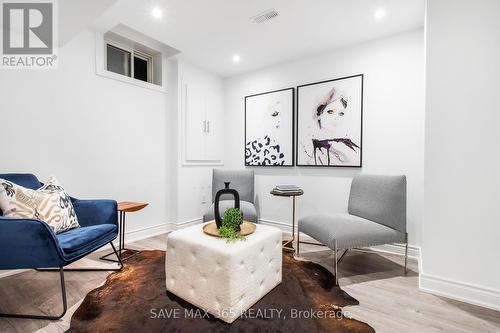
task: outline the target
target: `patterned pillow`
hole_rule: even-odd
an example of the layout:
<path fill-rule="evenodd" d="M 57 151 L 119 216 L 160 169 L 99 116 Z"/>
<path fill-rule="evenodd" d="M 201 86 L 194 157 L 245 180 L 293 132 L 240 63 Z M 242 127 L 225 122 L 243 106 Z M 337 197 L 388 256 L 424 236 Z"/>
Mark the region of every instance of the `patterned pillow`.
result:
<path fill-rule="evenodd" d="M 65 193 L 64 189 L 53 176 L 38 190 L 29 189 L 0 178 L 0 208 L 3 212 L 4 216 L 19 218 L 35 219 L 44 221 L 52 228 L 55 233 L 60 233 L 79 226 L 75 211 L 69 196 Z"/>

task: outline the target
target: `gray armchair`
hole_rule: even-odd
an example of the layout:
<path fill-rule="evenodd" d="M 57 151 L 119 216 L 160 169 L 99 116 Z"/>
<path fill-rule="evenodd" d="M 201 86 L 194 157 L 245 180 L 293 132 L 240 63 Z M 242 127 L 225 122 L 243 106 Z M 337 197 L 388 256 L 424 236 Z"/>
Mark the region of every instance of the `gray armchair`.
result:
<path fill-rule="evenodd" d="M 240 208 L 243 213 L 244 220 L 252 222 L 258 222 L 257 212 L 254 203 L 254 170 L 237 170 L 213 169 L 212 186 L 212 204 L 203 217 L 204 222 L 214 220 L 214 203 L 216 192 L 224 188 L 224 182 L 230 182 L 230 188 L 236 189 L 238 191 L 240 198 Z M 221 216 L 222 216 L 226 209 L 234 207 L 234 201 L 223 195 L 219 203 L 219 209 Z"/>
<path fill-rule="evenodd" d="M 334 264 L 335 284 L 338 284 L 338 272 L 337 267 L 340 261 L 348 250 L 353 248 L 380 245 L 391 243 L 405 243 L 405 275 L 407 271 L 408 235 L 406 229 L 406 176 L 390 176 L 360 175 L 353 179 L 350 192 L 347 214 L 318 215 L 310 216 L 299 219 L 298 228 L 297 255 L 299 255 L 300 237 L 300 231 L 327 246 L 334 251 Z M 339 250 L 345 250 L 339 258 Z"/>

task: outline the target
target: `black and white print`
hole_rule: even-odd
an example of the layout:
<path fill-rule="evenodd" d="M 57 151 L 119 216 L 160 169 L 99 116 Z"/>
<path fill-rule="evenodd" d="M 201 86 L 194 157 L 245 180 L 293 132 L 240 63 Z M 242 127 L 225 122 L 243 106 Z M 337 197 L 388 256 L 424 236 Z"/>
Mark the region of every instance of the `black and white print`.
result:
<path fill-rule="evenodd" d="M 305 85 L 297 87 L 298 101 L 297 146 L 297 166 L 344 167 L 362 167 L 362 149 L 361 145 L 362 137 L 363 74 Z"/>
<path fill-rule="evenodd" d="M 294 88 L 286 89 L 253 95 L 245 97 L 245 166 L 292 166 L 294 162 L 293 138 L 294 98 Z"/>

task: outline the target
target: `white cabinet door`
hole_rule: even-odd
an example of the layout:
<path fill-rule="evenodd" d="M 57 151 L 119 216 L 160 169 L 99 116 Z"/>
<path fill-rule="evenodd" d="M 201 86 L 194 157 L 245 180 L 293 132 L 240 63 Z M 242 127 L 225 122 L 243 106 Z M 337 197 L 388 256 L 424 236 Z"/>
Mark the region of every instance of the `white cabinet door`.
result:
<path fill-rule="evenodd" d="M 223 135 L 223 108 L 222 93 L 217 91 L 207 90 L 206 93 L 206 110 L 207 124 L 206 149 L 206 160 L 217 163 L 221 163 L 223 159 L 224 148 Z"/>
<path fill-rule="evenodd" d="M 185 158 L 186 162 L 204 161 L 205 157 L 206 115 L 206 102 L 204 93 L 202 87 L 196 85 L 196 84 L 187 83 L 183 85 L 184 119 L 185 129 L 184 133 L 185 151 Z"/>
<path fill-rule="evenodd" d="M 207 164 L 218 165 L 222 164 L 224 151 L 223 134 L 223 92 L 201 84 L 183 81 L 182 88 L 182 98 L 181 109 L 183 113 L 184 125 L 184 131 L 183 135 L 184 145 L 184 164 Z"/>

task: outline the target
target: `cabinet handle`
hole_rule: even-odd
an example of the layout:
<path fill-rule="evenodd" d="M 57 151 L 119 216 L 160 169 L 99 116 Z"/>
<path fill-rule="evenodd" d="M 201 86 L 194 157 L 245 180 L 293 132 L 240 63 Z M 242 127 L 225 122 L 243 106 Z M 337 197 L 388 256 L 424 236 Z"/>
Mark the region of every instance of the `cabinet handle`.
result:
<path fill-rule="evenodd" d="M 207 124 L 207 133 L 210 133 L 210 122 L 208 119 Z"/>
<path fill-rule="evenodd" d="M 207 122 L 205 119 L 203 122 L 203 132 L 206 133 L 207 131 Z"/>

